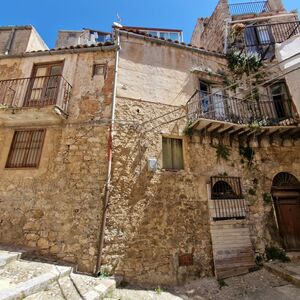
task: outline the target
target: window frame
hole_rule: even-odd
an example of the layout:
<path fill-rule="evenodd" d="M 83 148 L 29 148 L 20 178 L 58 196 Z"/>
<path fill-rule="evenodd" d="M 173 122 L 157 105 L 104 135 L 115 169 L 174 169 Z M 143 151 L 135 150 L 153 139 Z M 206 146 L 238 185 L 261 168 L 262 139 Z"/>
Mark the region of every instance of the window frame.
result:
<path fill-rule="evenodd" d="M 12 169 L 35 169 L 39 168 L 40 163 L 43 150 L 45 141 L 46 133 L 46 129 L 44 128 L 34 128 L 26 129 L 28 128 L 24 129 L 19 129 L 15 130 L 11 141 L 10 146 L 5 165 L 5 169 L 9 170 Z M 24 149 L 16 148 L 17 141 L 18 137 L 16 136 L 20 133 L 30 133 L 37 132 L 41 132 L 41 134 L 39 142 L 39 146 L 35 159 L 34 165 L 29 165 L 28 160 L 28 158 L 34 149 L 35 148 Z M 13 164 L 12 160 L 13 156 L 16 153 L 13 151 L 27 151 L 26 158 L 27 161 L 20 163 L 19 165 Z M 32 133 L 29 137 L 31 143 L 32 141 L 33 135 Z M 26 147 L 28 147 L 33 145 L 32 143 Z M 28 140 L 24 141 L 28 144 Z"/>
<path fill-rule="evenodd" d="M 175 136 L 163 135 L 161 139 L 162 153 L 162 169 L 166 171 L 177 172 L 184 170 L 185 170 L 185 166 L 184 147 L 184 139 L 183 137 Z M 175 140 L 180 140 L 181 142 L 181 149 L 182 163 L 182 167 L 180 168 L 174 168 L 173 157 L 173 151 L 169 154 L 172 155 L 172 168 L 169 168 L 165 166 L 164 151 L 164 139 Z"/>

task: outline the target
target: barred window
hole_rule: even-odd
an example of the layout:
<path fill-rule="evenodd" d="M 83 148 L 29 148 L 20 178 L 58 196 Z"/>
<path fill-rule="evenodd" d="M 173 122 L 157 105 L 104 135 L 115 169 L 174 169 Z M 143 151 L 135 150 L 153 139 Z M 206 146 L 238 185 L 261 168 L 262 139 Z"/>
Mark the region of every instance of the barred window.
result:
<path fill-rule="evenodd" d="M 6 168 L 35 168 L 39 166 L 40 159 L 45 135 L 45 129 L 32 129 L 30 130 L 21 130 L 15 131 L 11 146 L 6 165 Z"/>
<path fill-rule="evenodd" d="M 163 137 L 163 142 L 162 146 L 163 154 L 163 168 L 169 170 L 180 170 L 184 168 L 183 157 L 183 148 L 182 139 L 171 138 L 167 138 Z"/>

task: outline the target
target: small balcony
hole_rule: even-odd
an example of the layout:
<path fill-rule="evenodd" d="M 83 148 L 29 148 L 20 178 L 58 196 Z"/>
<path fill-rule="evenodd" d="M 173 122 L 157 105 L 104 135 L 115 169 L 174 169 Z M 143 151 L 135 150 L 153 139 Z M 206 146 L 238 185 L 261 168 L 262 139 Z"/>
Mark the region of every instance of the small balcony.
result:
<path fill-rule="evenodd" d="M 229 9 L 232 16 L 244 15 L 251 14 L 258 14 L 271 11 L 268 1 L 253 1 L 255 2 L 250 2 L 231 4 L 229 5 Z"/>
<path fill-rule="evenodd" d="M 0 81 L 0 125 L 25 125 L 31 122 L 41 124 L 41 122 L 52 122 L 56 123 L 62 117 L 66 118 L 68 114 L 68 105 L 72 87 L 61 75 L 57 75 L 53 76 L 46 76 L 26 78 L 20 78 Z"/>
<path fill-rule="evenodd" d="M 233 97 L 228 97 L 218 94 L 208 94 L 198 91 L 190 100 L 187 105 L 187 114 L 190 127 L 209 135 L 224 136 L 225 134 L 234 135 L 240 137 L 244 136 L 251 137 L 252 134 L 257 133 L 257 129 L 261 129 L 259 135 L 271 135 L 285 133 L 286 135 L 299 136 L 300 131 L 291 100 L 276 98 L 270 100 L 267 96 L 260 96 L 260 100 L 248 99 L 241 99 Z"/>
<path fill-rule="evenodd" d="M 294 21 L 290 22 L 273 23 L 256 25 L 246 26 L 243 33 L 242 45 L 238 48 L 246 47 L 247 51 L 260 53 L 262 58 L 272 58 L 274 55 L 274 47 L 270 47 L 277 43 L 281 43 L 296 35 L 300 35 L 300 21 Z"/>

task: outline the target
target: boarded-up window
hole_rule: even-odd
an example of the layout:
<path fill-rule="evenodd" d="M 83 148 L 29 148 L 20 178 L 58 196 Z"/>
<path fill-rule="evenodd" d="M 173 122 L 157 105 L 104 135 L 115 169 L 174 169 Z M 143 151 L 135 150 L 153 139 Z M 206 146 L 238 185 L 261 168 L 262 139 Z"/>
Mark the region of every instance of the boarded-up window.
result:
<path fill-rule="evenodd" d="M 34 168 L 38 167 L 41 155 L 45 134 L 45 129 L 33 129 L 31 130 L 21 130 L 15 132 L 6 164 L 6 168 Z"/>
<path fill-rule="evenodd" d="M 103 77 L 106 78 L 106 74 L 107 66 L 106 64 L 94 64 L 93 67 L 93 76 L 97 76 L 101 75 L 105 76 Z"/>
<path fill-rule="evenodd" d="M 168 138 L 163 137 L 163 167 L 164 169 L 173 170 L 179 170 L 184 168 L 183 159 L 183 148 L 182 139 Z"/>

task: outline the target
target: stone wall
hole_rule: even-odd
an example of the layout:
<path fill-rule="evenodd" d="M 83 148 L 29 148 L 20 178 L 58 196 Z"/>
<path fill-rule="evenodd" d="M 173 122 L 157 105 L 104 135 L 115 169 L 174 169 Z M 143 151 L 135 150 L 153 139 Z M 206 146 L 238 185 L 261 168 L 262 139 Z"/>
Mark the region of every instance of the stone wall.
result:
<path fill-rule="evenodd" d="M 243 193 L 250 204 L 250 230 L 253 247 L 257 253 L 263 253 L 266 245 L 282 245 L 276 227 L 272 203 L 266 203 L 263 199 L 263 193 L 270 193 L 273 176 L 282 171 L 289 172 L 300 178 L 299 167 L 300 162 L 299 153 L 300 143 L 284 142 L 263 140 L 259 148 L 255 139 L 250 145 L 256 153 L 250 169 L 239 153 L 239 144 L 235 141 L 231 147 L 228 141 L 224 141 L 230 149 L 229 161 L 217 158 L 216 149 L 219 141 L 195 132 L 192 138 L 184 134 L 186 124 L 184 103 L 204 74 L 188 74 L 191 67 L 199 65 L 212 67 L 212 73 L 217 71 L 224 61 L 210 56 L 162 45 L 129 36 L 121 38 L 121 54 L 119 70 L 120 77 L 117 93 L 116 119 L 123 121 L 125 125 L 116 130 L 113 143 L 114 152 L 113 169 L 113 180 L 109 205 L 102 263 L 102 268 L 124 276 L 125 281 L 156 284 L 169 284 L 180 283 L 187 278 L 213 275 L 213 270 L 210 225 L 208 209 L 208 192 L 210 177 L 224 174 L 241 177 Z M 183 138 L 184 170 L 173 172 L 162 169 L 162 136 Z M 194 260 L 192 266 L 179 266 L 179 256 L 183 254 L 193 254 Z M 158 169 L 154 172 L 148 170 L 148 158 L 157 158 Z"/>
<path fill-rule="evenodd" d="M 31 126 L 30 122 L 25 128 L 46 128 L 46 134 L 39 167 L 35 169 L 6 169 L 5 165 L 14 132 L 19 127 L 0 127 L 0 208 L 1 212 L 0 221 L 0 242 L 6 244 L 31 247 L 38 255 L 47 256 L 67 262 L 78 264 L 79 270 L 85 272 L 94 272 L 98 250 L 98 240 L 102 214 L 103 189 L 106 181 L 107 163 L 108 125 L 111 107 L 115 55 L 114 51 L 93 51 L 81 53 L 67 53 L 63 54 L 55 52 L 51 55 L 43 55 L 20 58 L 8 58 L 0 60 L 1 68 L 1 79 L 29 76 L 33 65 L 37 63 L 64 60 L 64 74 L 73 86 L 68 113 L 70 117 L 65 121 L 55 125 L 47 124 L 47 120 L 43 120 L 43 126 Z M 92 76 L 93 63 L 104 63 L 108 65 L 107 76 Z M 30 109 L 25 109 L 24 118 L 30 117 Z"/>
<path fill-rule="evenodd" d="M 203 30 L 199 30 L 193 34 L 193 38 L 191 43 L 199 47 L 202 47 L 211 51 L 215 51 L 223 53 L 225 44 L 226 34 L 226 20 L 231 18 L 227 0 L 220 0 L 217 6 L 212 15 L 209 19 Z M 202 28 L 198 26 L 198 30 Z"/>

